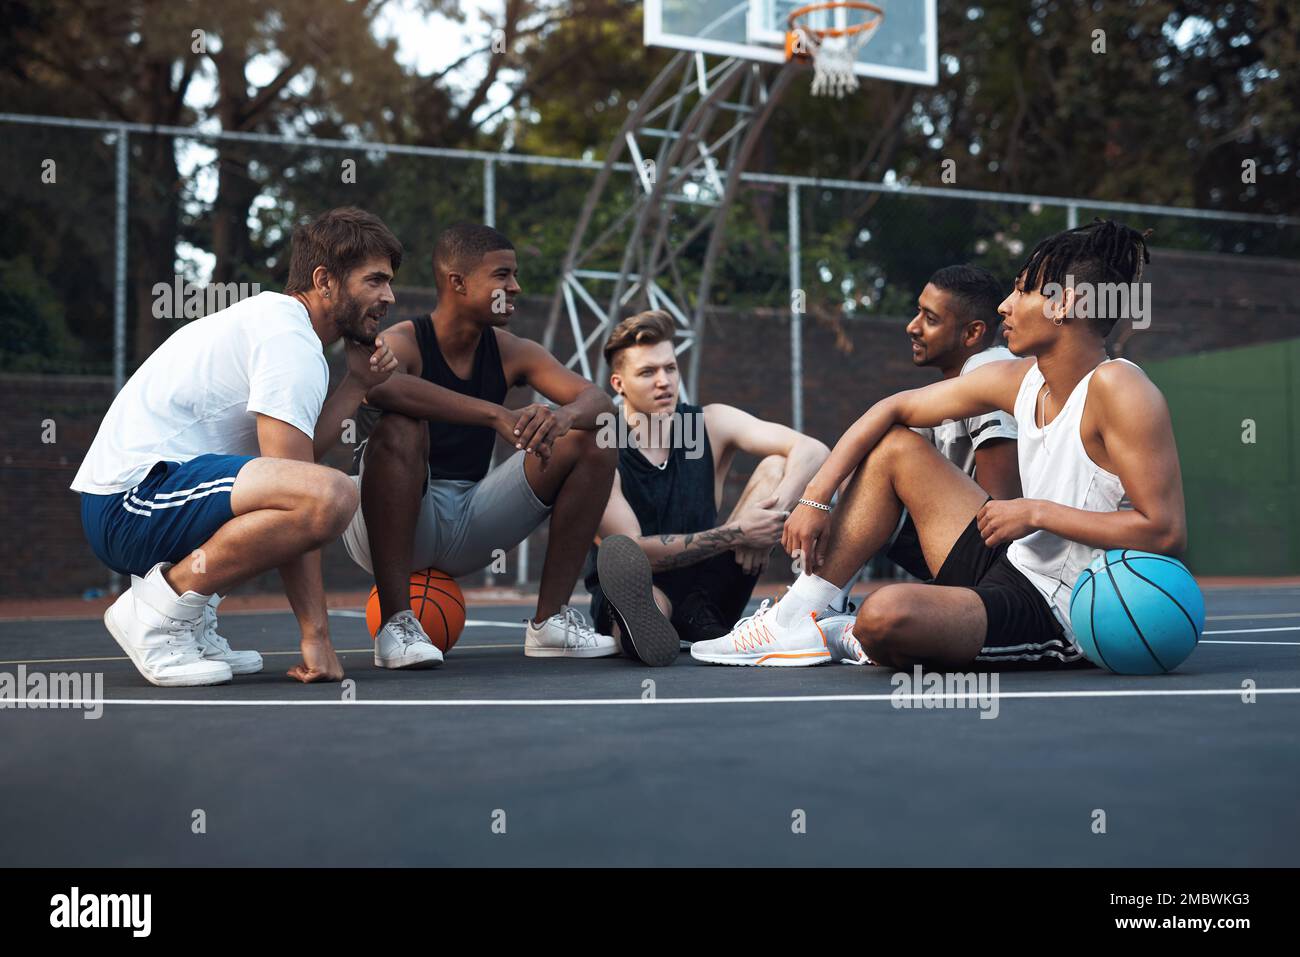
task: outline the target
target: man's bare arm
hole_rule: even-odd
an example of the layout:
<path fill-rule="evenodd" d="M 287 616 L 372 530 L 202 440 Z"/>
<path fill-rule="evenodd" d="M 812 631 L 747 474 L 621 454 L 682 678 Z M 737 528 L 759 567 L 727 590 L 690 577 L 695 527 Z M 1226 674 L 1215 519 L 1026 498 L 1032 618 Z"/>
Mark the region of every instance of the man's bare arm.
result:
<path fill-rule="evenodd" d="M 948 420 L 967 418 L 1001 409 L 1013 413 L 1016 394 L 1032 359 L 989 362 L 966 374 L 887 397 L 874 405 L 841 437 L 822 466 L 807 487 L 803 496 L 825 503 L 893 426 L 934 427 Z"/>
<path fill-rule="evenodd" d="M 302 643 L 322 642 L 327 646 L 331 643 L 321 567 L 321 555 L 319 550 L 311 550 L 279 567 L 286 594 L 299 625 Z M 265 457 L 286 459 L 314 463 L 313 439 L 282 420 L 257 413 L 257 430 L 260 454 Z"/>
<path fill-rule="evenodd" d="M 653 572 L 660 572 L 695 564 L 724 551 L 746 544 L 746 535 L 739 522 L 729 524 L 698 532 L 655 535 L 644 535 L 634 512 L 621 491 L 621 481 L 616 473 L 610 500 L 598 529 L 599 538 L 620 533 L 633 538 L 649 558 Z"/>
<path fill-rule="evenodd" d="M 785 457 L 784 472 L 774 492 L 777 499 L 774 509 L 789 512 L 802 495 L 808 483 L 831 453 L 825 444 L 784 425 L 764 420 L 735 407 L 719 404 L 711 404 L 705 408 L 710 437 L 724 446 L 723 462 L 727 460 L 727 453 L 734 449 L 762 458 L 773 455 Z"/>
<path fill-rule="evenodd" d="M 1019 471 L 1017 441 L 1009 438 L 997 438 L 986 441 L 975 450 L 975 480 L 993 499 L 1010 499 L 1021 498 L 1022 492 Z"/>
<path fill-rule="evenodd" d="M 344 421 L 353 416 L 364 399 L 368 389 L 380 386 L 399 368 L 400 363 L 386 344 L 386 336 L 378 336 L 373 349 L 351 342 L 346 343 L 346 375 L 325 402 L 317 421 L 313 442 L 315 461 L 319 462 L 340 438 Z"/>
<path fill-rule="evenodd" d="M 386 331 L 383 336 L 397 362 L 397 369 L 386 382 L 369 388 L 364 399 L 380 410 L 396 412 L 416 419 L 448 422 L 463 425 L 493 426 L 496 419 L 506 412 L 503 406 L 468 396 L 437 385 L 422 377 L 422 360 L 416 339 L 402 324 Z"/>

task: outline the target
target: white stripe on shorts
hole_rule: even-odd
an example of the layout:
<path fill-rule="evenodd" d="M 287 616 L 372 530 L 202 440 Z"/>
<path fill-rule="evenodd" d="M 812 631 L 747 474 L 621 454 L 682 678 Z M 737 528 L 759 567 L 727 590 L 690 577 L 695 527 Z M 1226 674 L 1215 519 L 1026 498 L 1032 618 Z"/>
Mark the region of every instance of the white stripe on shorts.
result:
<path fill-rule="evenodd" d="M 123 508 L 134 514 L 149 516 L 154 509 L 171 508 L 180 506 L 192 501 L 214 494 L 231 492 L 233 488 L 234 478 L 228 478 L 202 483 L 194 488 L 174 493 L 159 493 L 157 498 L 174 495 L 182 495 L 186 497 L 164 502 L 140 499 L 134 494 L 135 488 L 123 496 Z"/>
<path fill-rule="evenodd" d="M 192 488 L 169 492 L 162 492 L 158 493 L 153 497 L 156 499 L 172 499 L 187 496 L 197 491 L 209 488 L 219 484 L 232 484 L 236 477 L 232 476 L 207 481 L 200 483 Z"/>
<path fill-rule="evenodd" d="M 1045 658 L 1055 658 L 1065 662 L 1077 661 L 1083 657 L 1081 653 L 1071 645 L 1059 639 L 1054 639 L 1036 645 L 1031 643 L 1009 646 L 983 647 L 975 659 L 979 661 L 1033 661 Z"/>

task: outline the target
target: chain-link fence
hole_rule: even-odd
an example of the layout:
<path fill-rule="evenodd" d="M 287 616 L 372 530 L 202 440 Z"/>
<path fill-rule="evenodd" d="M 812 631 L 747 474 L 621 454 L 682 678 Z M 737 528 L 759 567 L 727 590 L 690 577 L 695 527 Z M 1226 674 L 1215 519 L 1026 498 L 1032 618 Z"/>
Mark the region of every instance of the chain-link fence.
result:
<path fill-rule="evenodd" d="M 519 249 L 522 287 L 539 298 L 521 330 L 540 339 L 548 301 L 554 294 L 576 220 L 601 165 L 599 161 L 231 133 L 0 114 L 0 182 L 6 214 L 0 227 L 0 372 L 13 402 L 63 409 L 76 440 L 58 448 L 83 451 L 116 387 L 171 331 L 245 293 L 282 286 L 293 224 L 333 206 L 355 204 L 381 215 L 408 249 L 396 284 L 418 302 L 434 284 L 429 256 L 436 233 L 456 221 L 484 221 L 506 231 Z M 939 265 L 974 261 L 1008 280 L 1037 241 L 1070 225 L 1107 215 L 1153 231 L 1153 271 L 1209 285 L 1205 293 L 1183 296 L 1171 310 L 1200 310 L 1200 325 L 1172 321 L 1142 342 L 1150 357 L 1300 336 L 1296 311 L 1288 309 L 1300 253 L 1300 218 L 747 173 L 728 217 L 725 246 L 712 281 L 700 395 L 745 404 L 831 442 L 872 396 L 898 385 L 907 370 L 891 353 L 925 280 Z M 7 497 L 65 488 L 79 456 L 33 445 L 28 427 L 10 426 L 4 466 Z M 636 201 L 637 180 L 629 165 L 615 169 L 628 188 L 609 191 L 592 219 L 597 229 Z M 848 375 L 864 390 L 831 402 L 820 383 Z M 700 257 L 679 257 L 682 287 L 693 290 L 707 236 L 700 237 Z M 573 348 L 562 326 L 555 352 Z M 791 309 L 793 294 L 803 295 L 803 309 Z"/>
<path fill-rule="evenodd" d="M 552 295 L 575 220 L 600 163 L 586 160 L 233 133 L 206 133 L 129 124 L 1 114 L 0 167 L 7 214 L 0 237 L 0 261 L 6 302 L 0 364 L 4 371 L 111 374 L 116 347 L 127 375 L 169 331 L 208 304 L 197 294 L 184 315 L 165 314 L 178 304 L 157 302 L 166 286 L 231 282 L 275 289 L 287 271 L 287 244 L 293 224 L 331 206 L 350 204 L 377 211 L 402 239 L 409 253 L 397 283 L 420 288 L 433 285 L 428 253 L 437 231 L 453 222 L 475 220 L 498 225 L 520 246 L 521 281 L 527 294 Z M 1009 277 L 1037 240 L 1100 214 L 1154 229 L 1154 247 L 1252 257 L 1300 258 L 1300 219 L 1076 199 L 874 184 L 749 173 L 729 215 L 725 250 L 712 284 L 713 305 L 749 310 L 788 306 L 793 286 L 804 290 L 808 303 L 836 309 L 844 321 L 891 321 L 908 313 L 917 291 L 936 265 L 970 260 Z M 627 166 L 628 193 L 613 195 L 595 219 L 614 217 L 620 199 L 631 204 L 635 182 Z M 692 264 L 685 259 L 684 286 L 693 288 Z M 797 207 L 798 230 L 789 232 L 791 202 Z"/>

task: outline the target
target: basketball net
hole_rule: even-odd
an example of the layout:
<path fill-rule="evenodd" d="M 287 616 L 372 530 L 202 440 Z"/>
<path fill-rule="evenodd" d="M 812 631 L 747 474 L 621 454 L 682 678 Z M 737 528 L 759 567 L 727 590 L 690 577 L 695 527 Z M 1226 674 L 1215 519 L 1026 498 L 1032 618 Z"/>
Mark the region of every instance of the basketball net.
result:
<path fill-rule="evenodd" d="M 786 59 L 811 60 L 814 68 L 813 95 L 841 98 L 859 88 L 855 66 L 859 53 L 883 22 L 884 12 L 878 5 L 860 0 L 833 0 L 811 3 L 790 13 L 786 44 Z M 806 17 L 818 16 L 825 20 L 829 13 L 845 11 L 865 13 L 871 17 L 855 24 L 833 28 L 819 28 L 798 22 Z"/>
<path fill-rule="evenodd" d="M 842 37 L 826 37 L 818 44 L 810 44 L 814 70 L 814 77 L 811 93 L 816 96 L 832 96 L 839 98 L 856 91 L 859 85 L 854 68 L 858 53 L 873 31 L 864 31 L 858 34 Z"/>

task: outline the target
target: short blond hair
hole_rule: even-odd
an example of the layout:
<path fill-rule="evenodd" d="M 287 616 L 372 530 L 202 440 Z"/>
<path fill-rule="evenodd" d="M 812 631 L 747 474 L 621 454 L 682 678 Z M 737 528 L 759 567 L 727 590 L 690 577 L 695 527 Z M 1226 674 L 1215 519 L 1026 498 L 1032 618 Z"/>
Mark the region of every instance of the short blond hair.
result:
<path fill-rule="evenodd" d="M 621 352 L 635 345 L 654 345 L 665 341 L 672 342 L 675 334 L 675 327 L 672 318 L 667 312 L 660 310 L 649 310 L 623 320 L 616 325 L 603 347 L 603 354 L 607 364 L 611 369 L 615 368 L 616 359 Z"/>

